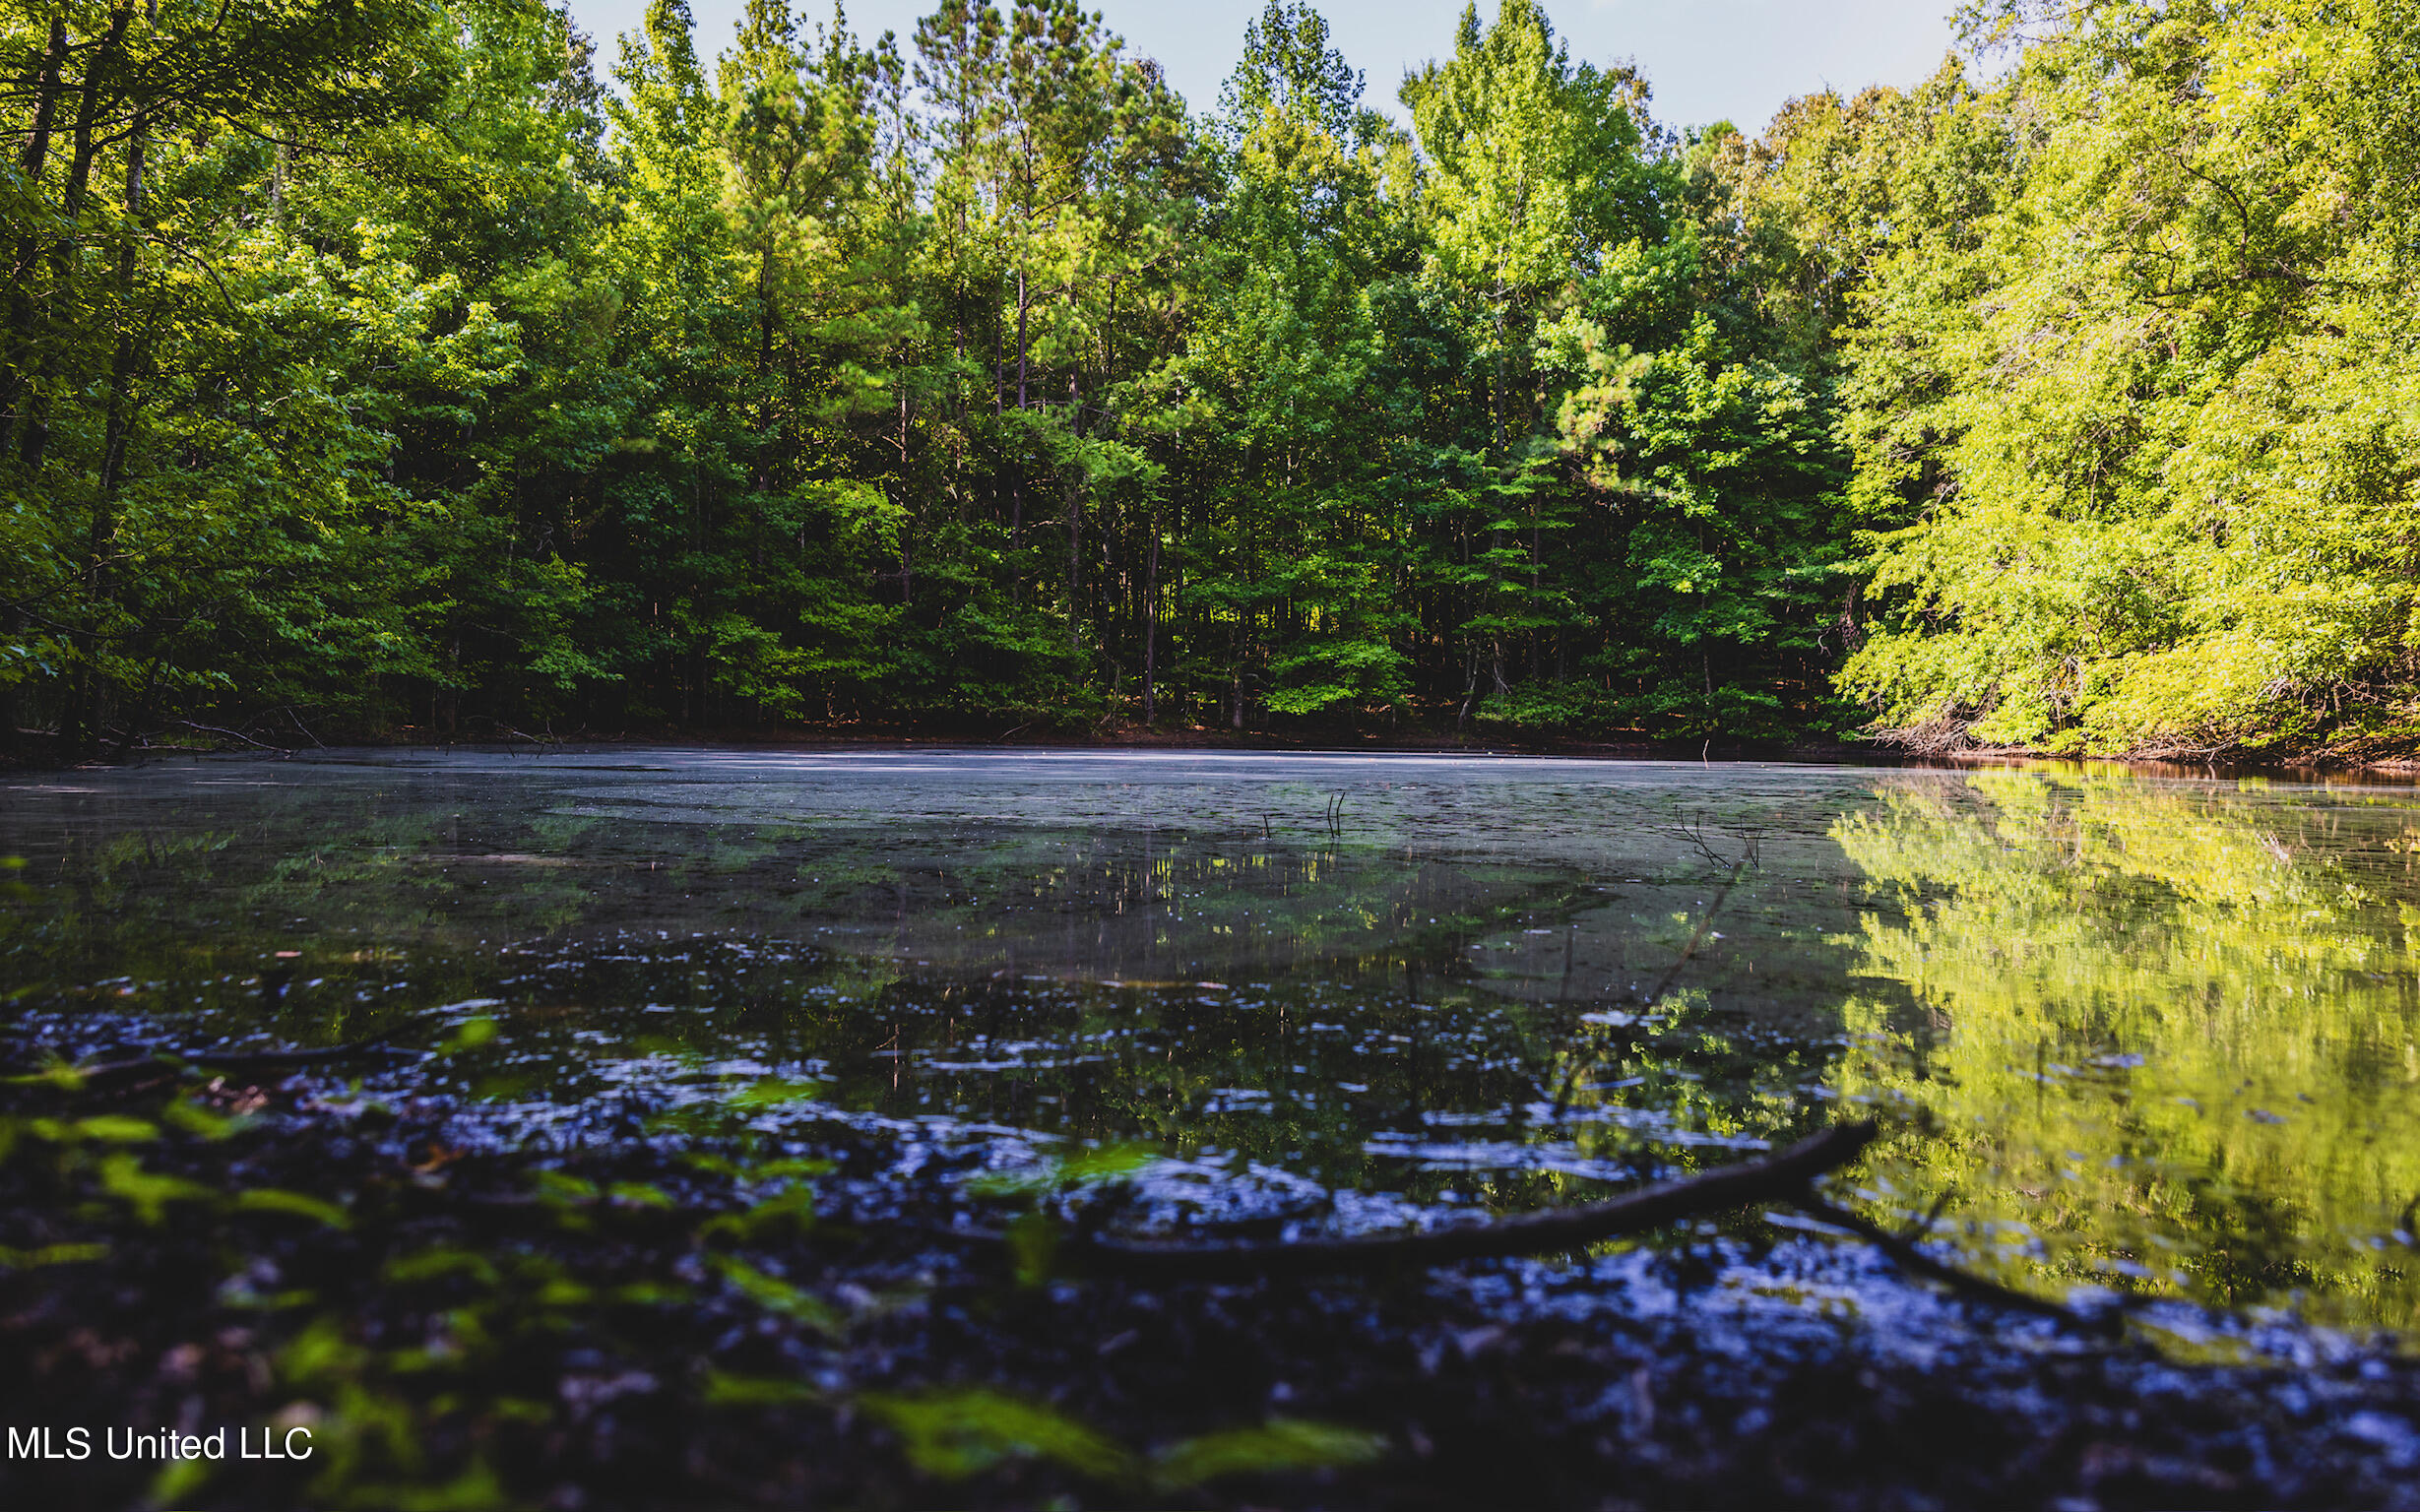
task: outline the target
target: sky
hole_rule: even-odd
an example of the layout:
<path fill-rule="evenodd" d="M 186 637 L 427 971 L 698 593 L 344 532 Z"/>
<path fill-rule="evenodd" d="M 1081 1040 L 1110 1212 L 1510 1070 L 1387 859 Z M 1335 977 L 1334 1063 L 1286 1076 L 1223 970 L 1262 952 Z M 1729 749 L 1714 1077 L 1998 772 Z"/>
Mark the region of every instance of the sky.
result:
<path fill-rule="evenodd" d="M 1907 85 L 1929 74 L 1951 44 L 1947 0 L 1547 0 L 1547 12 L 1575 58 L 1601 64 L 1634 58 L 1653 89 L 1652 110 L 1659 123 L 1678 127 L 1729 120 L 1753 133 L 1789 98 L 1829 86 L 1846 94 L 1873 83 Z M 1193 111 L 1214 109 L 1220 87 L 1240 53 L 1243 28 L 1264 9 L 1262 0 L 1090 0 L 1134 52 L 1155 57 Z M 1349 62 L 1367 75 L 1367 101 L 1402 118 L 1394 91 L 1406 71 L 1448 51 L 1464 0 L 1325 0 L 1319 7 Z M 619 56 L 613 37 L 640 25 L 647 0 L 568 0 L 573 17 L 600 44 L 602 63 Z M 851 0 L 849 26 L 863 38 L 895 31 L 904 44 L 933 0 Z M 691 0 L 701 56 L 710 59 L 730 42 L 743 0 Z M 827 18 L 828 0 L 793 0 L 802 21 Z M 1483 24 L 1495 15 L 1495 0 L 1480 0 Z"/>

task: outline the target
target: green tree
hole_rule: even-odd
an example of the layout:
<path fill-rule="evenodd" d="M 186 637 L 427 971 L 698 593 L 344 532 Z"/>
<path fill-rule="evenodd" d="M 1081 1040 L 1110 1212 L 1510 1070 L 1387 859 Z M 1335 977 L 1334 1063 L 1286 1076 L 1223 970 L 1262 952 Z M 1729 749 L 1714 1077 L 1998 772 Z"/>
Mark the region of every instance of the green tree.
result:
<path fill-rule="evenodd" d="M 1199 291 L 1182 373 L 1195 402 L 1187 422 L 1216 438 L 1218 457 L 1199 469 L 1207 513 L 1189 537 L 1189 605 L 1225 643 L 1202 646 L 1195 676 L 1225 693 L 1230 723 L 1241 728 L 1254 701 L 1280 715 L 1393 707 L 1408 690 L 1408 660 L 1398 646 L 1415 622 L 1401 601 L 1404 533 L 1388 475 L 1398 430 L 1416 414 L 1386 357 L 1383 299 L 1373 286 L 1417 270 L 1407 209 L 1381 193 L 1383 155 L 1401 142 L 1361 99 L 1363 79 L 1329 43 L 1327 23 L 1310 7 L 1274 1 L 1245 31 L 1243 56 L 1225 87 L 1216 131 L 1224 183 L 1193 282 Z"/>
<path fill-rule="evenodd" d="M 2018 180 L 1947 275 L 1916 258 L 1884 264 L 1868 294 L 1877 332 L 1861 352 L 1882 419 L 1862 425 L 1861 489 L 1871 497 L 1934 480 L 1920 516 L 1875 542 L 1885 620 L 1844 673 L 1885 726 L 1919 741 L 2028 744 L 2052 749 L 2207 754 L 2278 741 L 2399 739 L 2413 726 L 2411 499 L 2410 178 L 2401 171 L 2415 34 L 2404 7 L 2265 1 L 2251 6 L 2094 4 L 2047 18 L 2016 5 L 1986 10 L 1977 25 L 2034 35 L 2000 104 L 2019 145 Z M 1892 369 L 1920 351 L 1931 380 L 1905 385 Z"/>

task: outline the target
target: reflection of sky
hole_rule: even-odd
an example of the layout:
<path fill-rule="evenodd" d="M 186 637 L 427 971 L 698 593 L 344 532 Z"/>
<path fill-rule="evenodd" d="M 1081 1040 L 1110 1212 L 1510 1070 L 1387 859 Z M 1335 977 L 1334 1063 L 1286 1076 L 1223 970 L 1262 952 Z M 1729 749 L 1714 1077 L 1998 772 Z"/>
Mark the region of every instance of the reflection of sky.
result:
<path fill-rule="evenodd" d="M 1829 86 L 1848 93 L 1873 83 L 1906 85 L 1929 73 L 1951 43 L 1945 0 L 1554 0 L 1547 11 L 1575 58 L 1601 64 L 1634 58 L 1654 88 L 1654 113 L 1660 121 L 1681 125 L 1730 118 L 1750 130 L 1762 125 L 1785 99 Z M 1162 62 L 1175 86 L 1194 110 L 1213 109 L 1221 84 L 1237 58 L 1244 25 L 1263 10 L 1261 0 L 1092 0 L 1112 31 Z M 1348 60 L 1368 75 L 1369 103 L 1399 114 L 1394 88 L 1405 71 L 1450 50 L 1462 0 L 1329 0 L 1321 6 Z M 857 0 L 848 6 L 851 29 L 863 36 L 893 30 L 905 42 L 932 0 Z M 640 25 L 648 0 L 568 0 L 574 18 L 614 56 L 611 38 Z M 741 0 L 691 0 L 705 55 L 721 49 L 742 11 Z M 797 0 L 796 12 L 812 22 L 831 14 L 814 0 Z M 1495 14 L 1491 3 L 1481 7 L 1483 23 Z"/>

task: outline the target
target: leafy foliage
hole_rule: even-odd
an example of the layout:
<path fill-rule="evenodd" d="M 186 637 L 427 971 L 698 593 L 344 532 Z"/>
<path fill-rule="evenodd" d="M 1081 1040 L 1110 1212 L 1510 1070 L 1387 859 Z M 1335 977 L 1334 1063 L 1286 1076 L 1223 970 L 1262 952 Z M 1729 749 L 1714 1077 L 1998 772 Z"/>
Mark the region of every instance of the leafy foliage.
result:
<path fill-rule="evenodd" d="M 0 110 L 18 147 L 0 187 L 0 740 L 106 756 L 169 733 L 278 745 L 405 727 L 450 736 L 883 719 L 1278 726 L 1385 719 L 1681 737 L 1783 737 L 1872 724 L 1914 743 L 2203 754 L 2286 742 L 2377 748 L 2420 733 L 2410 544 L 2413 14 L 2402 0 L 1971 7 L 1968 46 L 2014 53 L 1987 85 L 1954 58 L 1914 88 L 1794 99 L 1761 134 L 1659 126 L 1635 72 L 1572 59 L 1535 0 L 1465 12 L 1447 51 L 1402 84 L 1411 132 L 1388 122 L 1308 4 L 1270 0 L 1212 114 L 1190 117 L 1160 72 L 1070 0 L 942 1 L 903 41 L 757 0 L 711 58 L 679 0 L 657 0 L 601 84 L 593 44 L 540 0 L 151 8 L 84 0 L 0 21 Z"/>
<path fill-rule="evenodd" d="M 1840 471 L 1822 439 L 1827 377 L 1774 319 L 1692 317 L 1754 305 L 1698 247 L 1713 207 L 1629 71 L 1574 63 L 1533 4 L 1465 19 L 1449 55 L 1404 86 L 1418 139 L 1378 115 L 1315 10 L 1277 0 L 1254 23 L 1216 114 L 1191 119 L 1159 72 L 1068 0 L 944 1 L 905 39 L 799 22 L 782 0 L 756 0 L 713 57 L 678 0 L 660 0 L 617 48 L 609 91 L 590 40 L 536 0 L 363 5 L 320 16 L 263 3 L 144 10 L 101 0 L 0 23 L 15 161 L 0 185 L 10 270 L 0 375 L 0 742 L 44 735 L 59 754 L 112 754 L 168 734 L 278 745 L 403 727 L 449 736 L 883 717 L 1229 724 L 1423 717 L 1683 733 L 1781 734 L 1832 720 L 1820 631 L 1841 594 Z M 1576 350 L 1589 331 L 1651 364 L 1618 399 Z"/>
<path fill-rule="evenodd" d="M 2093 4 L 2056 12 L 2016 3 L 1985 7 L 1971 20 L 1980 39 L 2022 42 L 2015 71 L 1989 94 L 1945 77 L 1909 104 L 1807 129 L 1859 158 L 1914 161 L 1919 173 L 1867 177 L 1880 221 L 1844 340 L 1858 381 L 1849 412 L 1884 619 L 1844 672 L 1885 725 L 1932 738 L 2082 750 L 2206 754 L 2286 742 L 2401 740 L 2413 719 L 2408 544 L 2411 411 L 2408 127 L 2398 116 L 2412 77 L 2414 24 L 2406 6 L 2262 0 L 2250 6 Z"/>

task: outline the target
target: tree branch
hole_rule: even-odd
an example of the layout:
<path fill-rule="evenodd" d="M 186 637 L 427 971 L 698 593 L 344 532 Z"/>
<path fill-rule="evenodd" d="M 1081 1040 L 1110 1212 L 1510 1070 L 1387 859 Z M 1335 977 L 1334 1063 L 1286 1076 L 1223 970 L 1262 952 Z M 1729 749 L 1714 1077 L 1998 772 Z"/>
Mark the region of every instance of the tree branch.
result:
<path fill-rule="evenodd" d="M 1338 1238 L 1270 1242 L 1190 1244 L 1096 1238 L 1062 1243 L 1057 1255 L 1080 1271 L 1145 1280 L 1205 1282 L 1243 1281 L 1279 1276 L 1361 1274 L 1429 1267 L 1481 1259 L 1564 1252 L 1689 1219 L 1766 1201 L 1795 1202 L 1812 1179 L 1854 1160 L 1879 1133 L 1875 1122 L 1837 1125 L 1767 1158 L 1651 1186 L 1600 1203 L 1535 1212 L 1471 1226 Z M 952 1231 L 948 1236 L 1005 1251 L 1006 1234 Z"/>

